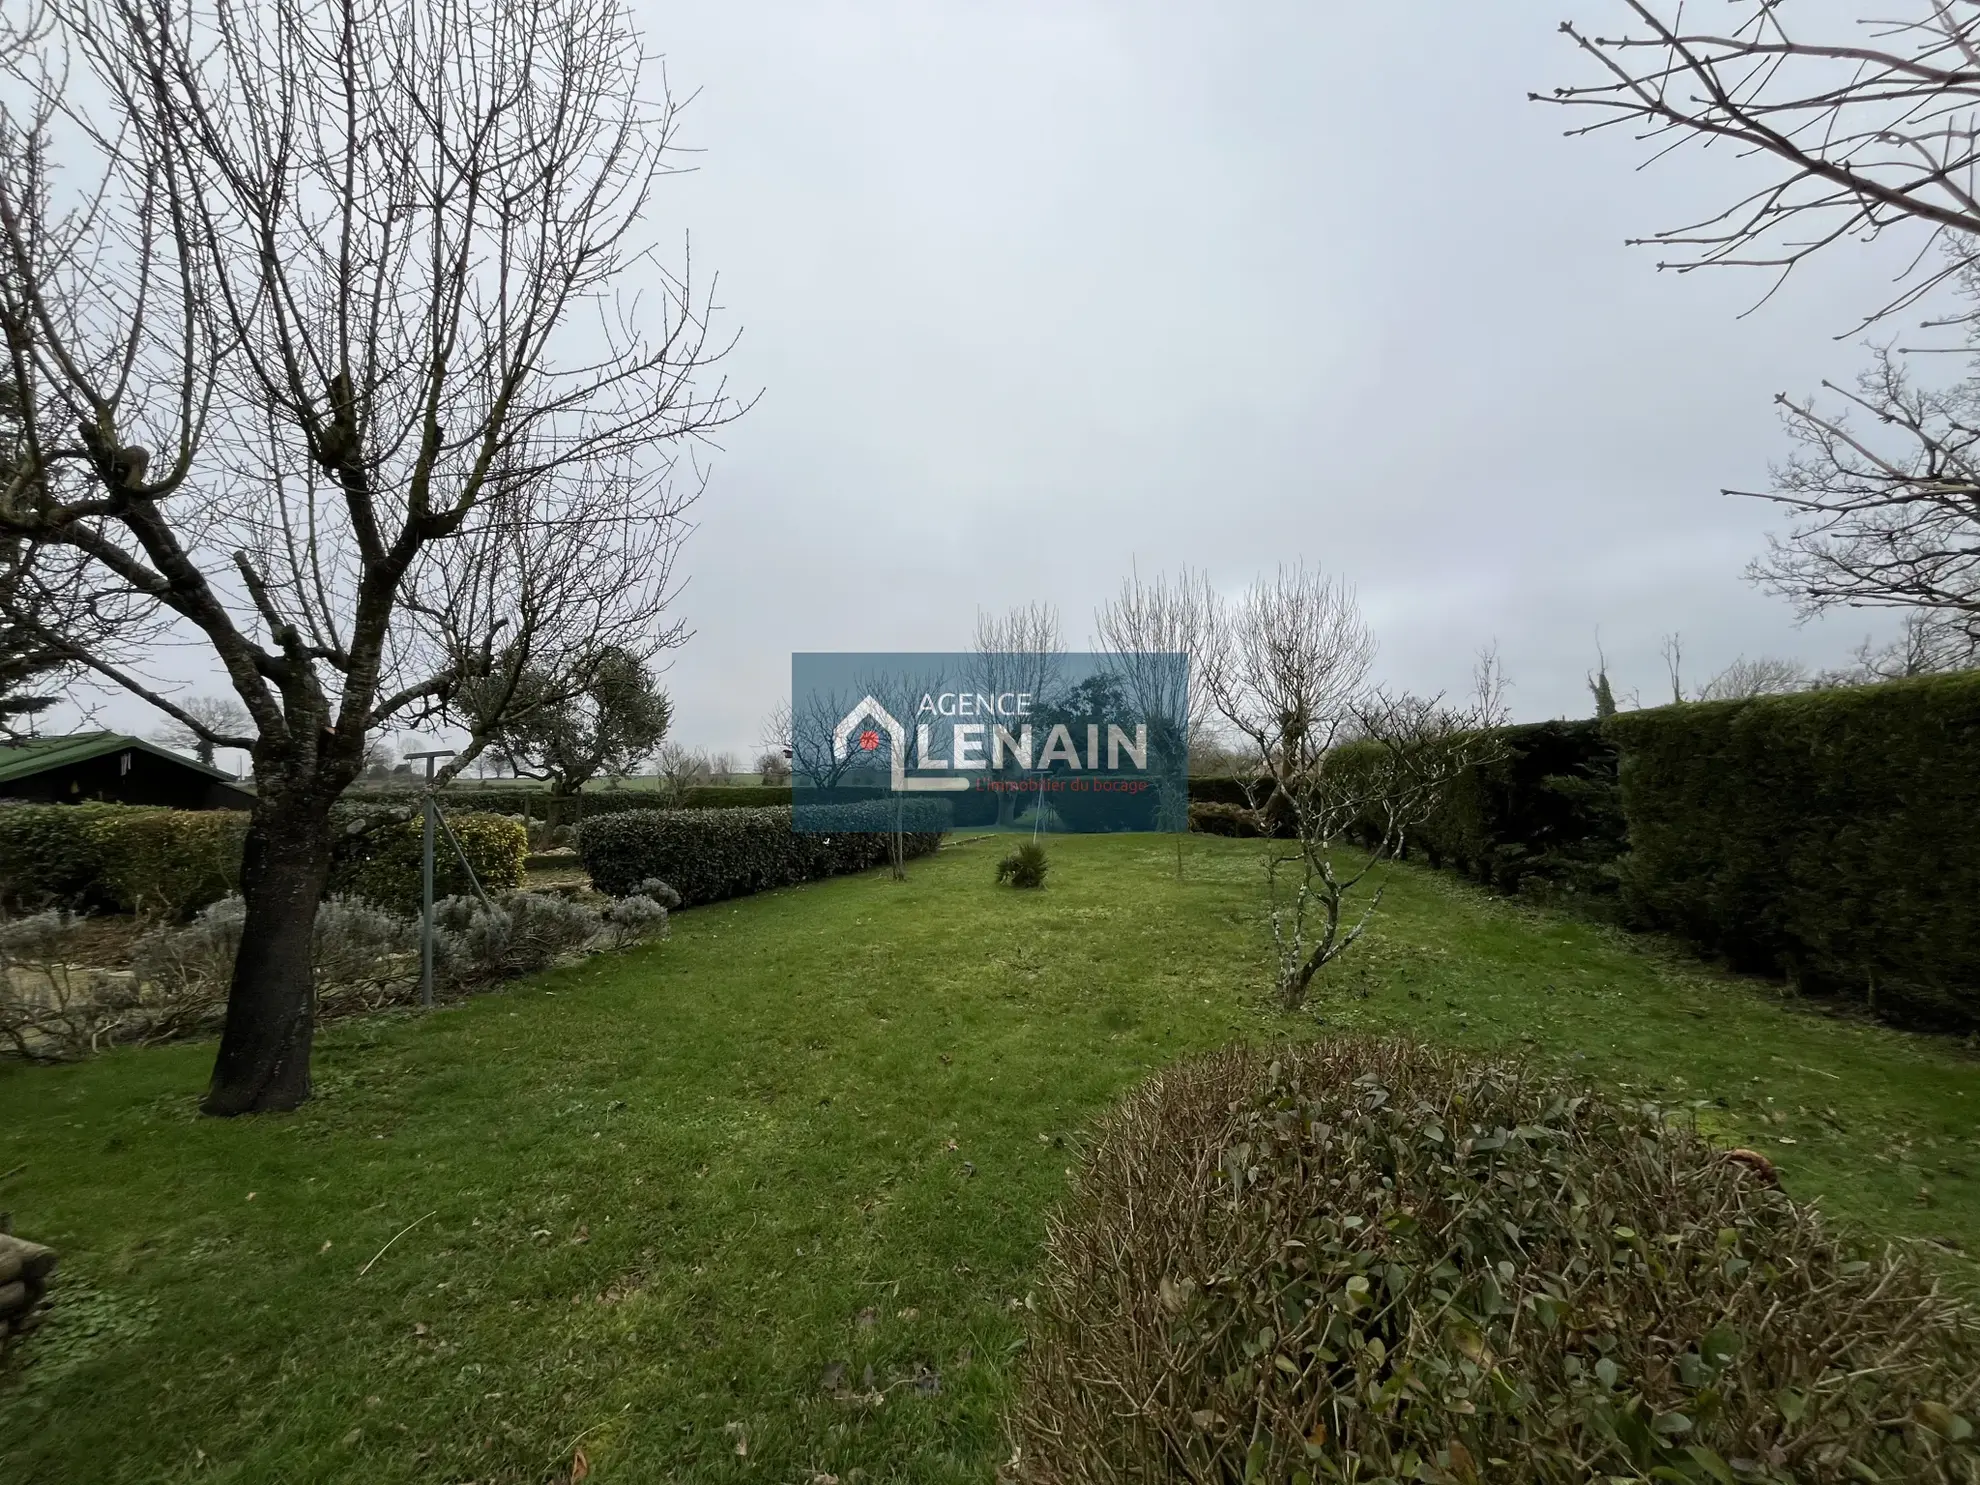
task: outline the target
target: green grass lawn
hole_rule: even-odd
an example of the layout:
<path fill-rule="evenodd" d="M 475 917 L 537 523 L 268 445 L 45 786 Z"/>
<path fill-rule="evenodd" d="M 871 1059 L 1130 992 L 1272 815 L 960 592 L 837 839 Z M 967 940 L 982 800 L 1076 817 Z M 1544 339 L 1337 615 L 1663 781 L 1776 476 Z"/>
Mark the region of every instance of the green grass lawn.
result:
<path fill-rule="evenodd" d="M 1151 1067 L 1230 1039 L 1310 1033 L 1315 1021 L 1271 1012 L 1254 843 L 1191 837 L 1181 884 L 1168 841 L 1122 837 L 1055 840 L 1048 888 L 1021 894 L 992 886 L 995 841 L 957 842 L 897 883 L 874 873 L 680 914 L 671 942 L 564 970 L 432 1015 L 338 1024 L 319 1037 L 318 1099 L 298 1114 L 219 1123 L 195 1114 L 210 1046 L 119 1052 L 79 1067 L 1 1070 L 0 1195 L 20 1232 L 63 1251 L 55 1318 L 0 1374 L 0 1481 L 549 1482 L 584 1448 L 596 1481 L 989 1481 L 1005 1452 L 999 1429 L 1046 1211 L 1064 1187 L 1075 1132 Z M 1487 898 L 1447 878 L 1399 870 L 1372 938 L 1324 976 L 1314 1011 L 1328 1026 L 1404 1030 L 1459 1044 L 1520 1048 L 1624 1094 L 1697 1105 L 1712 1131 L 1776 1158 L 1790 1190 L 1878 1230 L 1980 1250 L 1980 1062 L 1961 1046 L 1825 1016 L 1606 930 Z"/>

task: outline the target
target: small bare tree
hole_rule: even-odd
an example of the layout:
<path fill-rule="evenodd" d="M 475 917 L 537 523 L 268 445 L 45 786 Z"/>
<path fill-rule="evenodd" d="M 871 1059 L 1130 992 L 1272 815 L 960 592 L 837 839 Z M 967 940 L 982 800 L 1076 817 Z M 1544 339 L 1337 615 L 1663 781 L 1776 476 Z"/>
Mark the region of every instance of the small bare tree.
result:
<path fill-rule="evenodd" d="M 1685 699 L 1682 678 L 1682 642 L 1680 633 L 1673 632 L 1664 636 L 1659 650 L 1665 664 L 1671 689 L 1673 704 L 1681 704 Z"/>
<path fill-rule="evenodd" d="M 789 784 L 791 777 L 791 766 L 782 746 L 764 749 L 755 761 L 755 769 L 761 784 L 768 786 L 779 786 Z"/>
<path fill-rule="evenodd" d="M 1370 682 L 1375 646 L 1351 588 L 1301 564 L 1254 583 L 1239 599 L 1216 602 L 1207 657 L 1209 695 L 1231 729 L 1246 741 L 1256 773 L 1249 802 L 1269 831 L 1263 844 L 1281 1004 L 1289 1010 L 1303 1006 L 1317 971 L 1345 952 L 1366 930 L 1383 894 L 1382 872 L 1461 770 L 1494 757 L 1498 745 L 1489 730 L 1504 722 L 1503 681 L 1494 652 L 1480 656 L 1474 699 L 1462 707 L 1392 693 Z"/>
<path fill-rule="evenodd" d="M 673 741 L 661 743 L 654 754 L 653 761 L 657 789 L 663 801 L 676 808 L 683 805 L 689 790 L 710 784 L 712 773 L 709 760 L 704 751 Z"/>
<path fill-rule="evenodd" d="M 848 772 L 861 765 L 862 759 L 855 753 L 837 756 L 832 745 L 833 732 L 842 718 L 862 697 L 857 692 L 824 694 L 808 692 L 794 712 L 790 701 L 780 702 L 765 723 L 764 743 L 768 749 L 788 756 L 788 780 L 796 786 L 823 790 L 838 787 Z"/>
<path fill-rule="evenodd" d="M 972 639 L 973 660 L 966 682 L 985 694 L 1019 693 L 1028 695 L 1035 710 L 1051 706 L 1061 681 L 1061 659 L 1066 651 L 1058 608 L 1048 603 L 1032 602 L 1010 607 L 1000 614 L 979 610 Z M 997 794 L 997 825 L 1007 827 L 1014 823 L 1018 807 L 1017 793 L 1005 786 Z M 987 770 L 989 777 L 1007 786 L 1023 772 L 1013 760 Z"/>
<path fill-rule="evenodd" d="M 1808 689 L 1811 677 L 1807 667 L 1800 662 L 1776 657 L 1759 657 L 1750 660 L 1741 655 L 1698 690 L 1696 699 L 1702 702 L 1740 699 L 1792 693 Z"/>
<path fill-rule="evenodd" d="M 1181 719 L 1185 736 L 1165 741 L 1171 749 L 1179 744 L 1185 757 L 1200 755 L 1207 746 L 1215 746 L 1217 710 L 1210 690 L 1206 652 L 1212 634 L 1217 598 L 1206 573 L 1184 567 L 1174 578 L 1162 573 L 1147 581 L 1133 570 L 1115 595 L 1095 612 L 1095 628 L 1100 650 L 1110 656 L 1127 694 L 1150 719 Z M 1184 837 L 1188 828 L 1187 765 L 1178 798 L 1158 797 L 1158 815 L 1166 828 L 1176 831 L 1176 876 L 1182 878 Z M 1184 663 L 1180 668 L 1157 657 L 1181 654 Z"/>
<path fill-rule="evenodd" d="M 202 764 L 214 766 L 216 750 L 215 737 L 244 735 L 252 728 L 252 720 L 242 705 L 233 697 L 202 695 L 188 698 L 178 704 L 193 724 L 173 722 L 155 734 L 155 740 L 173 748 L 194 753 Z"/>
<path fill-rule="evenodd" d="M 206 1109 L 216 1115 L 294 1107 L 310 1094 L 312 924 L 331 862 L 331 806 L 362 769 L 367 740 L 381 728 L 448 718 L 473 682 L 470 736 L 442 779 L 470 765 L 513 702 L 514 682 L 532 665 L 580 682 L 611 651 L 648 657 L 682 632 L 663 618 L 685 505 L 668 451 L 739 410 L 696 384 L 712 357 L 700 294 L 655 263 L 643 232 L 674 158 L 675 113 L 619 0 L 290 0 L 244 8 L 216 0 L 49 0 L 50 29 L 0 67 L 0 327 L 23 406 L 25 452 L 0 492 L 0 529 L 85 573 L 93 612 L 197 635 L 224 672 L 253 726 L 221 734 L 177 704 L 149 675 L 128 628 L 86 629 L 11 612 L 96 675 L 139 696 L 213 745 L 251 749 L 258 788 L 241 875 L 247 915 Z M 71 75 L 90 80 L 86 105 L 64 92 Z"/>

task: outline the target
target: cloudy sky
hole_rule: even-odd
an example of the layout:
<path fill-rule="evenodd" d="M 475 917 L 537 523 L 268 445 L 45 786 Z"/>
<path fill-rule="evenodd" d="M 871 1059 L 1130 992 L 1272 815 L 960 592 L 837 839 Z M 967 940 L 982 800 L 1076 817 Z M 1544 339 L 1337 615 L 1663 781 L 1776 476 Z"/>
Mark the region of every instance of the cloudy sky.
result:
<path fill-rule="evenodd" d="M 725 434 L 683 563 L 692 640 L 669 671 L 680 739 L 752 756 L 795 649 L 951 649 L 965 644 L 978 609 L 1046 599 L 1082 646 L 1095 605 L 1126 572 L 1198 564 L 1231 589 L 1283 561 L 1315 562 L 1357 583 L 1391 681 L 1426 691 L 1462 685 L 1477 646 L 1498 641 L 1521 719 L 1585 714 L 1598 630 L 1619 693 L 1660 699 L 1660 636 L 1680 630 L 1693 683 L 1744 652 L 1835 663 L 1882 622 L 1866 614 L 1797 629 L 1788 606 L 1741 581 L 1771 522 L 1767 507 L 1718 492 L 1759 483 L 1786 448 L 1770 398 L 1851 376 L 1865 354 L 1848 332 L 1900 265 L 1902 244 L 1835 249 L 1749 317 L 1767 284 L 1749 272 L 1658 273 L 1653 252 L 1623 242 L 1723 207 L 1753 168 L 1690 151 L 1639 172 L 1646 150 L 1622 136 L 1564 140 L 1576 118 L 1526 96 L 1591 74 L 1555 24 L 1567 16 L 1618 25 L 1618 0 L 1194 4 L 1077 0 L 634 0 L 677 94 L 699 90 L 682 132 L 699 168 L 662 192 L 655 226 L 668 242 L 690 233 L 697 272 L 719 270 L 724 324 L 742 333 L 727 375 L 762 401 Z"/>

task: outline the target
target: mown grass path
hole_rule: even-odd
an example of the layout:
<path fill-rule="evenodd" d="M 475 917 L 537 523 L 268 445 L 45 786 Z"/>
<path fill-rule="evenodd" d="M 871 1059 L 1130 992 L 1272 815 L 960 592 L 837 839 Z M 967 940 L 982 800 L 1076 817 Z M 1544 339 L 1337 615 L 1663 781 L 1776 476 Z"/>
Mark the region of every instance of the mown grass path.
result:
<path fill-rule="evenodd" d="M 0 1373 L 0 1480 L 40 1481 L 549 1482 L 584 1448 L 595 1481 L 988 1481 L 1005 1453 L 997 1419 L 1012 1377 L 1028 1277 L 1078 1129 L 1150 1067 L 1229 1040 L 1310 1033 L 1314 1021 L 1270 1012 L 1256 861 L 1247 843 L 1192 837 L 1181 883 L 1168 841 L 1094 837 L 1055 842 L 1049 887 L 1020 894 L 991 885 L 994 842 L 957 842 L 898 884 L 877 873 L 679 914 L 669 943 L 567 969 L 439 1013 L 337 1025 L 319 1038 L 319 1098 L 297 1115 L 218 1123 L 195 1114 L 209 1046 L 122 1052 L 76 1068 L 0 1070 L 0 1173 L 0 1208 L 64 1254 L 57 1318 Z M 1791 1189 L 1878 1230 L 1980 1249 L 1980 1061 L 1957 1045 L 1824 1016 L 1602 929 L 1491 900 L 1445 878 L 1398 872 L 1374 937 L 1326 977 L 1314 1011 L 1328 1023 L 1520 1050 L 1629 1095 L 1696 1104 L 1713 1131 L 1775 1157 Z"/>

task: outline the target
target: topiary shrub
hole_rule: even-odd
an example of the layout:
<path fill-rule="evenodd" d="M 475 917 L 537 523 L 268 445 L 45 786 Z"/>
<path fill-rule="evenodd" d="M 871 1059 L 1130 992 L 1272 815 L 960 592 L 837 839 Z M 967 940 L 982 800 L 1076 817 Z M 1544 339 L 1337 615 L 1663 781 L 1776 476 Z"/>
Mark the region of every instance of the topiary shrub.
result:
<path fill-rule="evenodd" d="M 1023 842 L 998 863 L 996 877 L 997 883 L 1017 888 L 1037 888 L 1043 886 L 1049 869 L 1049 863 L 1043 847 L 1035 842 Z"/>
<path fill-rule="evenodd" d="M 904 855 L 911 858 L 935 851 L 948 817 L 940 804 L 913 800 L 901 805 L 881 802 L 808 807 L 807 819 L 843 822 L 831 832 L 796 832 L 791 807 L 703 810 L 643 810 L 587 819 L 579 828 L 579 852 L 596 888 L 617 897 L 639 892 L 651 878 L 670 885 L 682 905 L 691 906 L 883 865 L 891 859 L 896 821 L 905 822 Z"/>
<path fill-rule="evenodd" d="M 1343 1038 L 1274 1053 L 1230 1049 L 1157 1074 L 1101 1124 L 1073 1193 L 1049 1227 L 1042 1295 L 1012 1426 L 1021 1481 L 1524 1482 L 1970 1482 L 1980 1477 L 1971 1421 L 1980 1410 L 1980 1325 L 1907 1253 L 1859 1247 L 1774 1188 L 1764 1161 L 1738 1162 L 1650 1110 L 1609 1105 L 1520 1068 L 1402 1044 Z"/>

